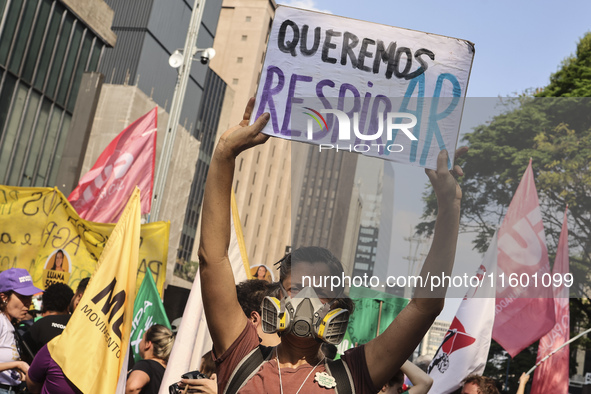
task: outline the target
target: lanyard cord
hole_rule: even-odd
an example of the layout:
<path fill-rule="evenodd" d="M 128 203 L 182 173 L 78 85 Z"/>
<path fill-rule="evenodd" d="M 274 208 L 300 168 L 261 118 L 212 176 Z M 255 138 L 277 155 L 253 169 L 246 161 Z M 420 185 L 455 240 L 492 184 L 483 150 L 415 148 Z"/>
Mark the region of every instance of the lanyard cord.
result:
<path fill-rule="evenodd" d="M 307 375 L 299 388 L 295 394 L 299 394 L 305 383 L 310 376 L 313 371 L 319 366 L 321 362 L 325 360 L 325 358 L 322 358 Z M 278 368 L 279 379 L 280 383 L 280 393 L 283 394 L 283 389 L 280 364 L 278 357 L 278 355 L 277 346 L 275 349 Z"/>

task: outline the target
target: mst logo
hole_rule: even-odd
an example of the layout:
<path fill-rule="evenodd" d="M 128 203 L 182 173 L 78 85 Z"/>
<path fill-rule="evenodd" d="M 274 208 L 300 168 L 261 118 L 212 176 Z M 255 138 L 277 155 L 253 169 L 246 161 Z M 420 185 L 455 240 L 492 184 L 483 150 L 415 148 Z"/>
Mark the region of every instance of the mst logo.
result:
<path fill-rule="evenodd" d="M 115 277 L 112 282 L 94 297 L 90 300 L 96 305 L 100 307 L 99 302 L 106 298 L 101 310 L 101 311 L 106 317 L 108 314 L 107 321 L 109 325 L 114 317 L 125 304 L 126 294 L 124 290 L 121 290 L 120 292 L 113 296 L 114 290 L 117 282 Z M 122 336 L 121 331 L 121 325 L 123 324 L 124 316 L 123 312 L 120 317 L 112 323 L 111 329 L 121 341 Z"/>

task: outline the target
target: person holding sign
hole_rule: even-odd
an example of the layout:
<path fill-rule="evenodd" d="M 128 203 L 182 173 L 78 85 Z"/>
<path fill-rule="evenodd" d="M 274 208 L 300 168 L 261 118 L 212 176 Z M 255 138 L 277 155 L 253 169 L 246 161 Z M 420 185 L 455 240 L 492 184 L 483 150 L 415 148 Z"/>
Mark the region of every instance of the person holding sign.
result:
<path fill-rule="evenodd" d="M 446 288 L 428 289 L 426 285 L 416 289 L 414 298 L 381 335 L 364 345 L 348 350 L 342 358 L 338 372 L 321 352 L 321 342 L 338 343 L 338 339 L 317 328 L 317 316 L 322 317 L 322 325 L 331 326 L 337 320 L 345 326 L 348 315 L 347 299 L 338 288 L 336 292 L 319 288 L 303 287 L 302 278 L 298 277 L 295 263 L 299 264 L 306 275 L 333 275 L 342 272 L 342 266 L 329 251 L 321 248 L 306 248 L 301 252 L 295 251 L 285 259 L 280 270 L 284 272 L 278 285 L 280 301 L 271 297 L 265 299 L 277 305 L 277 316 L 287 319 L 287 315 L 298 324 L 283 323 L 289 327 L 274 326 L 269 319 L 267 329 L 281 331 L 281 343 L 266 354 L 268 359 L 242 382 L 236 382 L 232 375 L 247 356 L 262 351 L 256 331 L 241 310 L 236 294 L 232 269 L 228 256 L 230 236 L 230 200 L 236 157 L 243 151 L 265 142 L 270 137 L 260 132 L 271 117 L 268 113 L 262 114 L 252 125 L 248 126 L 254 105 L 254 99 L 250 99 L 240 124 L 227 130 L 222 136 L 213 154 L 205 189 L 203 205 L 203 227 L 199 249 L 200 275 L 204 308 L 213 343 L 217 372 L 219 392 L 260 393 L 332 393 L 338 383 L 338 393 L 350 392 L 353 386 L 356 393 L 376 393 L 400 368 L 419 343 L 443 307 Z M 440 151 L 437 162 L 437 170 L 425 170 L 436 192 L 439 207 L 433 242 L 420 276 L 425 279 L 436 272 L 450 275 L 453 267 L 459 225 L 461 190 L 447 166 L 447 151 Z M 306 324 L 299 324 L 306 319 L 314 322 L 314 329 L 305 330 Z M 296 305 L 308 305 L 308 308 L 289 308 Z M 307 316 L 304 310 L 321 313 Z M 460 167 L 455 167 L 455 173 L 462 175 Z M 342 389 L 347 384 L 349 390 Z"/>

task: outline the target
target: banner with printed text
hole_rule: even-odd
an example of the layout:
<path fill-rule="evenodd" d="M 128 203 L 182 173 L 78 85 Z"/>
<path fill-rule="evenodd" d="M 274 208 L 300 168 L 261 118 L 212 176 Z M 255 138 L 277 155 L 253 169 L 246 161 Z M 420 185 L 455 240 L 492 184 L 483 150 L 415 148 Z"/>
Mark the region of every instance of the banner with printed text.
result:
<path fill-rule="evenodd" d="M 272 116 L 263 132 L 273 136 L 319 145 L 319 149 L 335 149 L 351 151 L 396 162 L 435 169 L 437 155 L 441 148 L 453 152 L 457 143 L 461 116 L 474 54 L 474 45 L 469 41 L 294 8 L 279 6 L 275 14 L 256 98 L 256 115 L 251 121 L 266 111 Z"/>
<path fill-rule="evenodd" d="M 30 188 L 6 186 L 0 185 L 0 271 L 15 267 L 27 269 L 32 275 L 35 285 L 43 289 L 55 282 L 65 283 L 75 289 L 80 280 L 91 275 L 95 271 L 96 264 L 115 225 L 92 222 L 81 219 L 60 191 L 52 188 Z M 153 272 L 159 292 L 162 294 L 165 279 L 169 233 L 169 222 L 156 222 L 141 225 L 141 243 L 139 255 L 137 285 L 138 289 L 148 268 Z"/>

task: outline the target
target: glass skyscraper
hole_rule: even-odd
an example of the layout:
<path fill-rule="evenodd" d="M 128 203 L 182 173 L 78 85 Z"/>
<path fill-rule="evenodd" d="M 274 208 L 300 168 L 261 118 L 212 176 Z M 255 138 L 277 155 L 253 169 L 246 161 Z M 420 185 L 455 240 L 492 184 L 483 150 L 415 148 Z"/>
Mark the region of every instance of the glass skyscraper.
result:
<path fill-rule="evenodd" d="M 59 0 L 0 0 L 0 183 L 16 186 L 54 186 L 62 153 L 68 133 L 74 107 L 82 76 L 85 71 L 97 71 L 103 49 L 108 43 Z"/>

